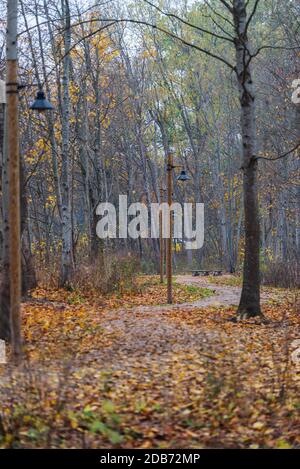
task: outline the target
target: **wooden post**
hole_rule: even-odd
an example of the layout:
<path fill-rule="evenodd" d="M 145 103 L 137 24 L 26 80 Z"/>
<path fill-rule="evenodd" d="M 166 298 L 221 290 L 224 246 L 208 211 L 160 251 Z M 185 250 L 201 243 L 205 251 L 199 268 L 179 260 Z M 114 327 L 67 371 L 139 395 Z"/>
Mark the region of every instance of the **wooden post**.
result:
<path fill-rule="evenodd" d="M 5 82 L 2 80 L 0 80 L 0 154 L 2 158 L 2 156 L 4 144 L 4 136 L 5 130 L 4 132 L 5 122 L 5 117 L 6 97 L 6 91 L 5 93 L 6 86 Z M 1 162 L 1 167 L 2 165 L 2 160 Z"/>
<path fill-rule="evenodd" d="M 0 293 L 0 339 L 11 341 L 10 310 L 10 290 L 9 267 L 9 236 L 8 205 L 9 193 L 8 172 L 7 136 L 6 115 L 6 82 L 1 80 L 0 83 L 0 104 L 1 108 L 0 119 L 0 143 L 1 147 L 0 152 L 0 156 L 2 160 L 1 165 L 2 175 L 1 173 L 2 193 L 2 234 L 3 238 L 2 255 L 2 275 Z"/>
<path fill-rule="evenodd" d="M 163 228 L 163 215 L 162 210 L 160 210 L 159 215 L 159 225 L 160 245 L 160 283 L 163 283 L 164 279 L 164 249 Z M 163 187 L 161 181 L 160 190 L 160 204 L 162 204 L 163 203 L 164 195 Z"/>
<path fill-rule="evenodd" d="M 166 259 L 167 288 L 167 300 L 168 304 L 172 304 L 172 236 L 173 228 L 171 208 L 172 204 L 172 189 L 173 191 L 172 182 L 173 160 L 173 156 L 170 151 L 168 155 L 167 168 L 167 194 L 169 210 L 169 231 L 167 240 Z"/>
<path fill-rule="evenodd" d="M 11 330 L 12 350 L 14 359 L 17 360 L 21 357 L 21 332 L 20 309 L 21 287 L 21 251 L 20 228 L 20 184 L 19 151 L 19 142 L 18 133 L 19 129 L 18 114 L 18 99 L 17 44 L 17 28 L 18 0 L 8 0 L 7 5 L 6 65 L 6 91 L 7 113 L 7 132 L 9 168 L 9 216 L 10 284 L 10 312 Z"/>

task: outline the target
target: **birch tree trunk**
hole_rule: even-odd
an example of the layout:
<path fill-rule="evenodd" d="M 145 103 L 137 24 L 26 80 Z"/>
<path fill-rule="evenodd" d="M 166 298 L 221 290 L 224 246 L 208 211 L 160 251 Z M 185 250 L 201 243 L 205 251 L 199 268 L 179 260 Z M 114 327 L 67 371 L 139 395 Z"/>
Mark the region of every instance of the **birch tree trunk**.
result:
<path fill-rule="evenodd" d="M 23 158 L 21 158 L 20 163 L 20 176 L 21 196 L 20 200 L 21 208 L 21 245 L 22 249 L 21 254 L 22 280 L 22 287 L 21 289 L 23 297 L 27 295 L 29 291 L 37 287 L 37 281 L 31 249 L 28 233 L 28 193 L 27 186 L 25 178 L 25 170 Z"/>
<path fill-rule="evenodd" d="M 101 87 L 100 66 L 101 59 L 98 48 L 96 51 L 96 64 L 94 74 L 93 84 L 95 96 L 96 115 L 95 122 L 94 149 L 94 163 L 93 167 L 94 177 L 94 181 L 90 181 L 90 198 L 89 202 L 90 208 L 90 259 L 91 263 L 96 262 L 103 266 L 104 264 L 104 242 L 97 236 L 96 229 L 98 218 L 96 214 L 96 209 L 100 201 L 108 198 L 106 175 L 103 159 L 102 148 L 101 103 L 101 95 L 102 91 Z M 90 59 L 88 63 L 92 63 Z"/>
<path fill-rule="evenodd" d="M 297 260 L 300 261 L 300 202 L 299 204 L 300 196 L 300 186 L 298 185 L 295 189 L 295 199 L 298 200 L 298 205 L 296 209 L 295 231 L 295 236 L 296 252 Z M 295 114 L 296 126 L 296 134 L 299 141 L 300 141 L 300 104 L 296 104 Z M 295 164 L 299 165 L 299 162 Z"/>
<path fill-rule="evenodd" d="M 255 94 L 251 72 L 250 61 L 250 45 L 247 34 L 248 25 L 247 21 L 246 4 L 245 0 L 233 0 L 233 16 L 236 34 L 235 40 L 236 58 L 236 69 L 240 94 L 243 153 L 242 161 L 243 179 L 245 238 L 245 250 L 242 292 L 237 314 L 240 319 L 261 315 L 260 304 L 260 281 L 259 248 L 260 237 L 257 180 L 256 139 L 255 106 Z"/>
<path fill-rule="evenodd" d="M 62 215 L 62 204 L 61 185 L 57 157 L 58 153 L 57 148 L 57 143 L 55 135 L 55 119 L 52 113 L 48 113 L 46 117 L 49 131 L 49 137 L 51 149 L 51 157 L 52 163 L 53 177 L 56 195 L 57 203 L 57 208 L 59 213 L 60 221 L 61 223 Z M 50 91 L 47 74 L 46 65 L 43 49 L 42 37 L 38 13 L 36 13 L 35 18 L 37 26 L 39 45 L 41 56 L 42 68 L 44 81 L 46 90 L 48 95 L 50 95 Z M 44 0 L 44 5 L 45 15 L 48 21 L 47 26 L 51 45 L 51 49 L 54 57 L 55 57 L 55 41 L 51 27 L 51 22 L 49 14 L 48 7 L 46 0 Z M 61 104 L 61 97 L 59 81 L 59 77 L 56 66 L 56 79 L 58 94 L 58 100 Z M 36 12 L 38 11 L 36 7 Z"/>
<path fill-rule="evenodd" d="M 69 53 L 71 45 L 71 34 L 70 17 L 69 0 L 62 0 L 62 15 L 64 19 L 65 32 L 64 35 L 64 48 L 63 71 L 62 86 L 63 90 L 62 105 L 62 161 L 61 184 L 62 188 L 61 192 L 62 198 L 62 246 L 61 267 L 60 286 L 65 288 L 70 282 L 73 271 L 72 227 L 71 207 L 70 194 L 70 166 L 69 143 L 69 120 L 70 114 L 69 110 L 70 106 L 69 85 L 70 69 L 70 57 Z"/>

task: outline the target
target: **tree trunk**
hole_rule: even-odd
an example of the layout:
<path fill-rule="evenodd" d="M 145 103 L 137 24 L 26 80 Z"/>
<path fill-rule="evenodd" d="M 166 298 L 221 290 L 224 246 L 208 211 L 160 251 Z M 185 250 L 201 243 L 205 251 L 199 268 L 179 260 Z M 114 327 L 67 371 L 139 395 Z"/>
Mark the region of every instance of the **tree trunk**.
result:
<path fill-rule="evenodd" d="M 256 140 L 255 105 L 255 93 L 252 78 L 250 64 L 250 46 L 247 35 L 247 17 L 245 0 L 233 0 L 233 15 L 236 33 L 235 43 L 236 53 L 236 69 L 240 94 L 243 153 L 242 167 L 243 173 L 244 212 L 245 222 L 245 250 L 242 292 L 237 314 L 240 319 L 261 315 L 260 302 L 260 280 L 259 249 L 260 235 L 258 202 L 257 179 Z"/>
<path fill-rule="evenodd" d="M 296 258 L 299 262 L 300 260 L 300 211 L 299 202 L 296 211 L 295 230 Z M 300 141 L 300 104 L 296 104 L 295 114 L 296 126 L 296 134 L 299 141 Z M 299 201 L 300 199 L 300 186 L 298 185 L 295 189 L 295 199 Z M 299 161 L 296 165 L 300 166 Z"/>
<path fill-rule="evenodd" d="M 28 234 L 28 210 L 27 193 L 27 189 L 25 179 L 25 171 L 23 159 L 21 159 L 20 166 L 21 188 L 21 198 L 20 202 L 21 210 L 21 242 L 22 254 L 21 258 L 22 276 L 22 296 L 26 296 L 29 290 L 31 290 L 37 287 L 37 282 L 33 259 Z"/>
<path fill-rule="evenodd" d="M 104 268 L 104 241 L 97 236 L 96 230 L 96 226 L 99 219 L 95 212 L 98 205 L 103 198 L 107 201 L 108 195 L 106 176 L 106 172 L 102 152 L 102 137 L 101 114 L 101 95 L 102 91 L 101 87 L 100 64 L 101 58 L 98 49 L 96 51 L 96 62 L 95 77 L 93 81 L 93 84 L 95 96 L 95 111 L 96 115 L 95 120 L 94 160 L 94 180 L 90 180 L 90 254 L 90 262 L 95 264 L 95 262 Z"/>
<path fill-rule="evenodd" d="M 70 65 L 70 57 L 69 52 L 71 45 L 71 38 L 70 15 L 69 4 L 68 0 L 62 0 L 62 10 L 65 23 L 64 44 L 63 76 L 62 82 L 63 86 L 62 113 L 62 172 L 61 176 L 62 192 L 62 249 L 61 266 L 60 287 L 68 286 L 71 280 L 73 271 L 72 228 L 71 209 L 70 192 L 70 166 L 69 143 L 69 110 L 70 106 L 69 87 Z"/>

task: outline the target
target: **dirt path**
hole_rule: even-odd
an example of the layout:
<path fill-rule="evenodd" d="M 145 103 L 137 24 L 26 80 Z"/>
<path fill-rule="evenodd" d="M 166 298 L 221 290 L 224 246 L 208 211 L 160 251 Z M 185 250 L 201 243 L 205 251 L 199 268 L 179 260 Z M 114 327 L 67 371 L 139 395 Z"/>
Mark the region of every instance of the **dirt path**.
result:
<path fill-rule="evenodd" d="M 191 329 L 187 324 L 170 321 L 167 312 L 178 309 L 185 310 L 211 306 L 215 307 L 237 305 L 239 301 L 240 293 L 240 287 L 222 286 L 208 283 L 205 278 L 188 276 L 176 276 L 176 282 L 187 285 L 194 285 L 212 290 L 214 295 L 189 303 L 153 306 L 139 306 L 129 309 L 112 310 L 106 314 L 101 326 L 106 334 L 115 334 L 118 338 L 112 345 L 99 353 L 104 354 L 103 359 L 113 367 L 128 367 L 128 361 L 134 360 L 137 355 L 150 359 L 170 353 L 196 348 L 207 341 L 208 347 L 216 338 L 217 342 L 221 332 L 208 331 Z M 122 357 L 126 356 L 127 363 L 122 364 Z"/>
<path fill-rule="evenodd" d="M 210 283 L 209 283 L 205 277 L 196 277 L 184 275 L 176 276 L 176 282 L 185 285 L 191 285 L 209 289 L 214 293 L 211 296 L 200 299 L 190 303 L 183 303 L 179 304 L 150 307 L 145 306 L 138 308 L 146 311 L 157 310 L 182 308 L 185 309 L 214 306 L 216 307 L 238 305 L 240 297 L 241 288 L 233 286 L 222 286 Z"/>
<path fill-rule="evenodd" d="M 212 290 L 212 295 L 190 303 L 152 306 L 139 306 L 128 309 L 112 310 L 106 314 L 101 326 L 106 334 L 115 334 L 119 338 L 113 341 L 111 346 L 100 352 L 104 360 L 114 366 L 127 368 L 130 361 L 136 359 L 137 355 L 144 357 L 146 361 L 155 359 L 166 354 L 195 348 L 206 343 L 211 348 L 212 342 L 216 342 L 215 347 L 220 340 L 220 335 L 227 335 L 223 332 L 211 330 L 207 331 L 202 328 L 198 330 L 192 329 L 184 322 L 170 321 L 168 312 L 177 310 L 186 311 L 196 308 L 238 306 L 241 288 L 233 286 L 222 286 L 209 283 L 205 277 L 177 276 L 175 281 L 181 284 L 198 286 Z M 262 294 L 262 301 L 268 300 L 268 294 Z M 125 355 L 127 362 L 122 365 L 122 359 Z"/>
<path fill-rule="evenodd" d="M 185 275 L 176 276 L 176 283 L 187 285 L 197 286 L 201 288 L 205 288 L 211 290 L 213 294 L 210 296 L 188 303 L 175 304 L 171 305 L 145 306 L 139 306 L 133 309 L 134 311 L 147 312 L 156 312 L 173 309 L 181 309 L 204 308 L 208 307 L 237 306 L 239 303 L 241 291 L 241 287 L 217 285 L 209 282 L 206 277 L 196 277 Z M 261 297 L 262 302 L 267 301 L 270 295 L 262 292 Z"/>

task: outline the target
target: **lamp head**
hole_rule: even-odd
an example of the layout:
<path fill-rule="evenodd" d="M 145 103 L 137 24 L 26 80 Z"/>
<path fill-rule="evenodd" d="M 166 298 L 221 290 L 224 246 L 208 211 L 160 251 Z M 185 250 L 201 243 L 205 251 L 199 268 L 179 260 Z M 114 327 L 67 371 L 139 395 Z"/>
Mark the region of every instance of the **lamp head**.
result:
<path fill-rule="evenodd" d="M 182 170 L 180 174 L 177 178 L 177 180 L 181 182 L 185 182 L 191 179 L 191 177 L 187 175 L 185 170 Z"/>
<path fill-rule="evenodd" d="M 54 110 L 54 107 L 46 98 L 44 91 L 40 89 L 37 93 L 35 101 L 30 105 L 30 109 L 33 110 L 40 112 L 43 112 L 49 110 Z"/>

